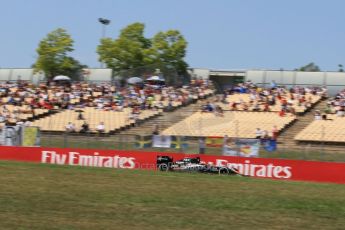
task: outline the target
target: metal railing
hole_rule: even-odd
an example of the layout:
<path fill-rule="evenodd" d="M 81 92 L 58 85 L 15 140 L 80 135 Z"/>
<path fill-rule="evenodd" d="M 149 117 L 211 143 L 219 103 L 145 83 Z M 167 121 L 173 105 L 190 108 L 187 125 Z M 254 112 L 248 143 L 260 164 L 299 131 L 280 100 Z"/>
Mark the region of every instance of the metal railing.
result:
<path fill-rule="evenodd" d="M 126 134 L 109 135 L 103 134 L 86 134 L 65 133 L 61 134 L 41 134 L 41 146 L 46 147 L 71 148 L 92 149 L 102 149 L 153 152 L 170 152 L 192 154 L 198 154 L 200 149 L 198 137 L 188 138 L 183 144 L 189 147 L 187 147 L 173 148 L 174 147 L 164 148 L 155 148 L 149 145 L 145 146 L 139 144 L 140 140 L 150 142 L 151 137 L 147 135 L 143 136 Z M 335 162 L 345 162 L 345 153 L 342 149 L 345 144 L 330 144 L 322 142 L 316 143 L 305 143 L 293 145 L 287 145 L 278 141 L 277 148 L 274 152 L 268 152 L 261 146 L 258 157 L 265 158 L 291 159 L 302 160 L 330 161 Z M 210 147 L 206 146 L 205 150 L 205 154 L 214 155 L 222 155 L 223 150 L 223 146 L 215 147 Z"/>

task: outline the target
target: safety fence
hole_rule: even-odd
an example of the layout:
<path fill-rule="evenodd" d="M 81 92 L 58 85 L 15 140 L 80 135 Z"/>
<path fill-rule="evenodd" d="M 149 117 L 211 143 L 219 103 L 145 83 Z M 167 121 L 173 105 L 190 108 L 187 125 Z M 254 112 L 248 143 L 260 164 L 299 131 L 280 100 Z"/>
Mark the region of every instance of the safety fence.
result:
<path fill-rule="evenodd" d="M 299 159 L 340 162 L 345 162 L 345 158 L 344 143 L 335 141 L 339 138 L 339 140 L 345 139 L 345 135 L 338 134 L 333 136 L 333 142 L 329 142 L 330 134 L 325 135 L 325 128 L 315 131 L 309 133 L 307 128 L 304 136 L 308 137 L 312 136 L 315 140 L 309 140 L 296 136 L 302 141 L 283 139 L 273 140 L 269 137 L 260 139 L 250 138 L 244 138 L 240 136 L 181 136 L 159 135 L 143 135 L 125 134 L 89 133 L 65 132 L 53 133 L 41 132 L 37 127 L 15 126 L 4 126 L 0 133 L 0 145 L 7 146 L 37 146 L 67 148 L 98 149 L 107 149 L 130 150 L 153 151 L 213 155 L 252 157 L 295 159 Z"/>
<path fill-rule="evenodd" d="M 69 148 L 96 149 L 138 150 L 146 152 L 155 151 L 194 154 L 219 155 L 253 157 L 291 159 L 328 161 L 337 162 L 345 162 L 345 152 L 342 145 L 333 144 L 329 145 L 325 143 L 317 143 L 287 144 L 279 140 L 273 144 L 269 141 L 259 141 L 252 139 L 231 138 L 231 142 L 230 147 L 223 138 L 217 137 L 165 137 L 155 137 L 162 140 L 154 145 L 154 137 L 151 135 L 140 135 L 120 134 L 110 135 L 102 134 L 96 135 L 87 133 L 82 135 L 70 133 L 54 134 L 47 134 L 43 133 L 40 137 L 40 146 L 48 147 Z"/>

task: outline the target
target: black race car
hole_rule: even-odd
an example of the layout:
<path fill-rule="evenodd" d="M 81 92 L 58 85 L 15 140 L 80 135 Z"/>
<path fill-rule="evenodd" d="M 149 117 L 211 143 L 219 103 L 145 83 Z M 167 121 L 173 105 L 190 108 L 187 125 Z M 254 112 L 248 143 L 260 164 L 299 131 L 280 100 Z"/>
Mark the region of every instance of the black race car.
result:
<path fill-rule="evenodd" d="M 166 171 L 189 172 L 207 173 L 216 174 L 223 174 L 240 175 L 237 169 L 233 168 L 226 167 L 220 166 L 215 166 L 211 164 L 205 164 L 207 163 L 201 161 L 199 157 L 192 158 L 190 157 L 186 157 L 180 160 L 174 162 L 173 158 L 168 156 L 158 156 L 157 159 L 157 168 L 161 171 Z"/>

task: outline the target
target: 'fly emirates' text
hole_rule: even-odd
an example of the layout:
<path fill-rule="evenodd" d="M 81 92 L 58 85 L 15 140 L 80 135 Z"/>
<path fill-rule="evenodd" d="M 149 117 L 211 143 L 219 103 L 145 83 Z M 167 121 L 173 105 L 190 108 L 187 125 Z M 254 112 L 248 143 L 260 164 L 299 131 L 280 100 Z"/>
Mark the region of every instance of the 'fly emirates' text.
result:
<path fill-rule="evenodd" d="M 111 156 L 99 156 L 99 152 L 95 152 L 93 155 L 83 155 L 77 152 L 70 152 L 67 154 L 60 154 L 54 151 L 42 151 L 42 155 L 41 160 L 42 163 L 46 163 L 64 165 L 64 164 L 73 165 L 86 166 L 97 167 L 120 168 L 135 168 L 135 158 L 131 157 L 121 157 L 117 155 Z"/>

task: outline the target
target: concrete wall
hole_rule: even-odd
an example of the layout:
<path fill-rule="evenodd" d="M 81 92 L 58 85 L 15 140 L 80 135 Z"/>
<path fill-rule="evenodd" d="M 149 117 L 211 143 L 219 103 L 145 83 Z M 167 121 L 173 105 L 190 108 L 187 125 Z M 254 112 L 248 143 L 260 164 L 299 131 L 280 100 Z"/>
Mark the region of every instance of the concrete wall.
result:
<path fill-rule="evenodd" d="M 210 71 L 209 69 L 203 68 L 193 68 L 189 70 L 189 74 L 193 77 L 192 78 L 204 79 L 206 79 L 204 80 L 209 79 Z"/>
<path fill-rule="evenodd" d="M 112 69 L 84 69 L 90 74 L 84 75 L 84 79 L 89 81 L 93 81 L 97 82 L 102 81 L 106 82 L 107 81 L 111 81 L 112 79 Z"/>
<path fill-rule="evenodd" d="M 23 68 L 19 69 L 0 69 L 0 80 L 3 81 L 7 81 L 23 80 L 32 81 L 33 79 L 33 69 L 26 68 Z"/>
<path fill-rule="evenodd" d="M 32 81 L 33 83 L 37 83 L 41 81 L 45 80 L 45 76 L 44 72 L 40 72 L 34 73 L 33 69 L 29 68 L 12 68 L 8 69 L 0 69 L 0 81 L 14 81 L 21 80 Z M 85 69 L 88 74 L 84 75 L 85 79 L 85 80 L 94 81 L 111 81 L 112 77 L 112 70 L 110 69 Z"/>
<path fill-rule="evenodd" d="M 212 70 L 204 68 L 192 68 L 188 70 L 192 77 L 196 77 L 200 79 L 209 79 L 213 73 L 219 77 L 219 80 L 222 85 L 230 85 L 234 83 L 231 77 L 245 75 L 245 80 L 251 80 L 255 83 L 260 85 L 269 86 L 273 80 L 278 84 L 285 85 L 289 87 L 294 85 L 319 86 L 327 86 L 330 94 L 334 94 L 340 90 L 345 88 L 345 73 L 339 72 L 312 72 L 290 71 L 268 70 L 258 70 L 238 71 Z M 9 69 L 0 69 L 0 81 L 15 81 L 19 79 L 31 81 L 37 83 L 44 80 L 45 76 L 43 72 L 34 73 L 33 69 L 29 68 L 11 68 Z M 111 81 L 112 77 L 112 69 L 106 69 L 96 68 L 94 69 L 85 69 L 88 74 L 84 75 L 85 80 L 98 82 L 107 81 Z M 229 75 L 229 81 L 227 81 L 227 75 Z"/>
<path fill-rule="evenodd" d="M 296 85 L 305 86 L 327 86 L 329 93 L 332 95 L 345 88 L 345 73 L 339 72 L 312 72 L 292 71 L 256 70 L 247 70 L 246 73 L 246 80 L 250 80 L 257 84 L 267 86 L 274 80 L 277 84 L 281 85 L 292 86 Z"/>

